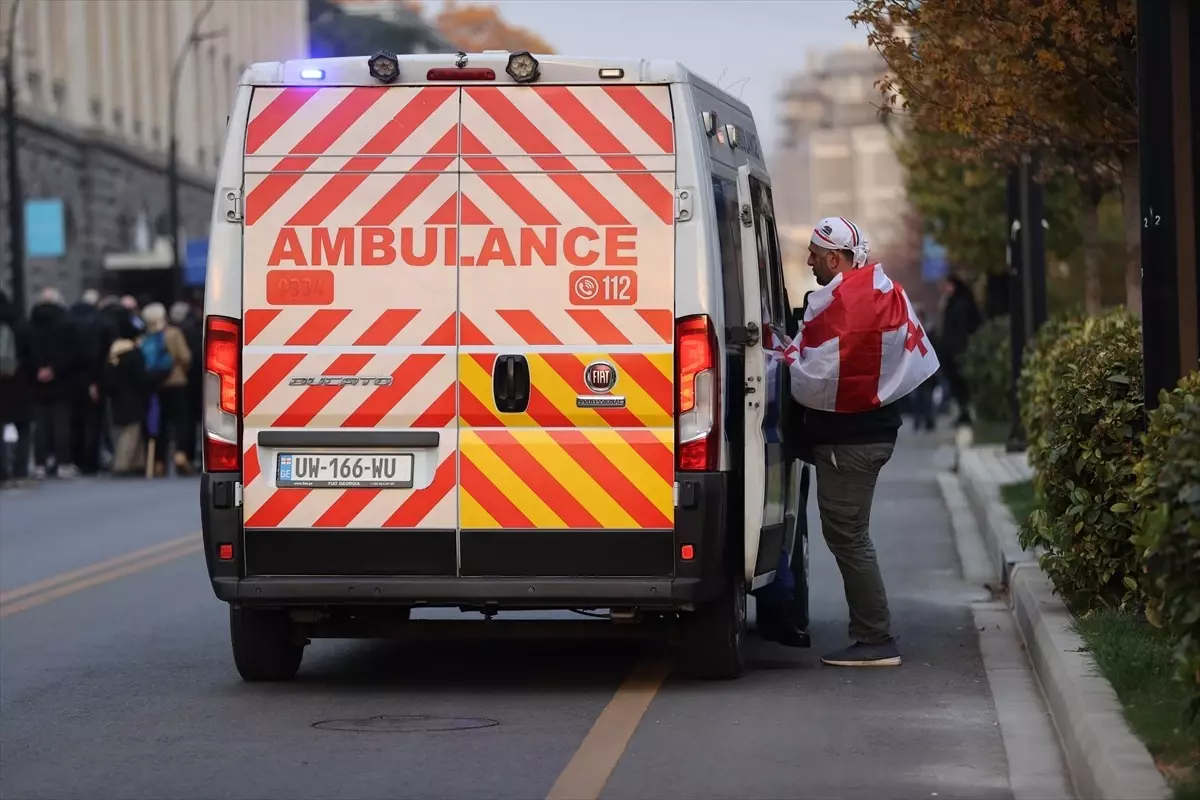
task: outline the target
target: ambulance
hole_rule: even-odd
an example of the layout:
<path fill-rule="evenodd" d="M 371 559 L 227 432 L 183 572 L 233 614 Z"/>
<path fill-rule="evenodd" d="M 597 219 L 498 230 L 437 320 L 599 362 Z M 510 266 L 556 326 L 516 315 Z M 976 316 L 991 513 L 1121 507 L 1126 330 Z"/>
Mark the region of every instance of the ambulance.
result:
<path fill-rule="evenodd" d="M 802 617 L 807 604 L 804 464 L 784 450 L 788 382 L 763 348 L 766 337 L 796 325 L 784 282 L 770 182 L 752 114 L 743 103 L 674 62 L 575 58 L 502 52 L 409 56 L 381 52 L 370 56 L 255 64 L 240 79 L 230 118 L 212 217 L 204 309 L 204 460 L 201 497 L 205 557 L 214 593 L 229 606 L 233 661 L 245 681 L 291 680 L 311 639 L 384 637 L 411 624 L 412 612 L 441 607 L 488 617 L 511 610 L 573 610 L 619 622 L 661 625 L 678 647 L 681 669 L 701 679 L 734 679 L 745 670 L 748 594 L 771 582 L 787 553 Z"/>

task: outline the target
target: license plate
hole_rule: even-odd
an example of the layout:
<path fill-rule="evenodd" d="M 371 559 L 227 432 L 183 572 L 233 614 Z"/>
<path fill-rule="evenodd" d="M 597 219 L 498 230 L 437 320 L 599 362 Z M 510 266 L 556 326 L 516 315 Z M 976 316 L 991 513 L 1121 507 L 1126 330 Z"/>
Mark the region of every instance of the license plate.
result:
<path fill-rule="evenodd" d="M 328 454 L 284 453 L 277 456 L 277 485 L 281 487 L 310 488 L 411 488 L 413 484 L 414 458 L 412 454 Z"/>

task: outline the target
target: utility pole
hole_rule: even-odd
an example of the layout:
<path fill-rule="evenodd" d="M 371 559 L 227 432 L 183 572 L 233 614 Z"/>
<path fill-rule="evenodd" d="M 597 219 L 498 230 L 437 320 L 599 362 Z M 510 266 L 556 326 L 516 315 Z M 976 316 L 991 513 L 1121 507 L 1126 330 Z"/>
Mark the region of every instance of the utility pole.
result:
<path fill-rule="evenodd" d="M 24 269 L 25 244 L 24 235 L 24 198 L 20 183 L 17 101 L 15 77 L 15 52 L 18 17 L 21 0 L 10 0 L 4 57 L 2 66 L 5 97 L 4 122 L 6 149 L 5 153 L 7 186 L 10 263 L 14 308 L 19 320 L 24 318 L 28 302 Z"/>
<path fill-rule="evenodd" d="M 1025 347 L 1046 320 L 1044 209 L 1042 188 L 1035 179 L 1036 159 L 1027 153 L 1009 175 L 1007 193 L 1009 224 L 1009 301 L 1011 358 L 1010 405 L 1011 426 L 1006 448 L 1010 452 L 1023 452 L 1027 446 L 1026 435 L 1020 417 L 1018 386 Z"/>
<path fill-rule="evenodd" d="M 181 77 L 188 56 L 199 43 L 221 33 L 200 34 L 199 29 L 204 19 L 212 9 L 216 0 L 209 0 L 194 19 L 189 34 L 176 58 L 172 69 L 168 108 L 169 143 L 167 172 L 169 213 L 169 234 L 172 252 L 171 273 L 172 300 L 181 300 L 183 295 L 182 262 L 179 234 L 181 223 L 179 188 L 180 183 L 178 158 L 177 113 Z"/>

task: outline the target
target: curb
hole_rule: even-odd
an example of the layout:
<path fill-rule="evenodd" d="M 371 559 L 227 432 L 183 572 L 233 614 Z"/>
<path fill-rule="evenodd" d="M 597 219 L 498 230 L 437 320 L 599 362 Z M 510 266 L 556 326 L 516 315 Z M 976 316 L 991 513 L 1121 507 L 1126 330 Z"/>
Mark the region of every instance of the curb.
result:
<path fill-rule="evenodd" d="M 988 476 L 974 447 L 959 450 L 958 469 L 963 489 L 985 542 L 994 572 L 993 577 L 1000 585 L 1009 586 L 1012 570 L 1020 563 L 1036 563 L 1036 554 L 1020 546 L 1018 533 L 1019 528 L 1000 494 L 999 485 Z"/>
<path fill-rule="evenodd" d="M 1173 795 L 1144 744 L 1129 729 L 1112 686 L 1100 675 L 1080 636 L 1074 630 L 1070 613 L 1037 563 L 1035 554 L 1020 547 L 1017 537 L 1018 527 L 1000 496 L 998 484 L 987 479 L 969 448 L 959 453 L 959 479 L 991 558 L 994 575 L 1008 588 L 1008 601 L 1059 733 L 1070 774 L 1081 798 L 1101 800 L 1165 800 Z"/>

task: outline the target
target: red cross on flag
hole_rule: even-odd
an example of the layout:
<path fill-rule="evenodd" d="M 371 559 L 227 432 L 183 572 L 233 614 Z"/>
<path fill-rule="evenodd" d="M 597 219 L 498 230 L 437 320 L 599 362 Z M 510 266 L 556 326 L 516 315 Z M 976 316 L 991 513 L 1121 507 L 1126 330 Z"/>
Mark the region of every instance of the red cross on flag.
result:
<path fill-rule="evenodd" d="M 881 264 L 871 264 L 839 274 L 827 285 L 811 292 L 797 341 L 769 337 L 790 367 L 792 393 L 797 402 L 809 409 L 847 413 L 867 412 L 908 395 L 936 372 L 941 365 L 903 288 L 886 275 Z"/>

